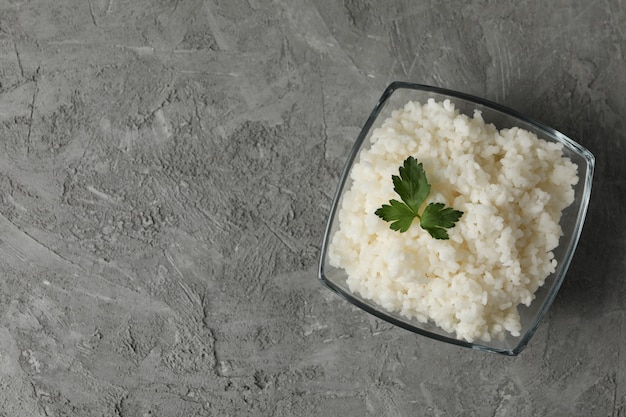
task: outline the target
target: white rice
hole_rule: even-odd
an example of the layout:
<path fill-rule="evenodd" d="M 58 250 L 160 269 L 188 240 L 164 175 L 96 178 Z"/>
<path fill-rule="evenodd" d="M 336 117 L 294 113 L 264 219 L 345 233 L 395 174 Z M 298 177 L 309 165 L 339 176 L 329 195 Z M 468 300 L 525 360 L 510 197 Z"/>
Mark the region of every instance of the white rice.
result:
<path fill-rule="evenodd" d="M 349 290 L 374 301 L 385 309 L 422 322 L 431 321 L 444 330 L 465 341 L 503 339 L 508 331 L 513 336 L 520 336 L 521 324 L 517 308 L 519 304 L 530 305 L 537 290 L 557 267 L 553 252 L 562 233 L 559 223 L 562 210 L 574 201 L 573 185 L 578 182 L 577 167 L 562 154 L 562 145 L 537 138 L 533 133 L 517 128 L 498 130 L 491 124 L 485 124 L 478 110 L 471 118 L 459 112 L 450 101 L 438 102 L 431 99 L 425 105 L 411 101 L 402 109 L 394 111 L 381 127 L 373 131 L 371 148 L 362 150 L 351 172 L 352 186 L 346 193 L 338 213 L 339 228 L 332 238 L 329 249 L 330 264 L 347 270 Z M 465 213 L 454 228 L 448 229 L 450 240 L 436 240 L 420 227 L 417 218 L 405 234 L 390 230 L 389 224 L 373 214 L 381 205 L 399 197 L 394 191 L 391 177 L 410 154 L 422 163 L 432 190 L 426 202 L 440 202 Z"/>

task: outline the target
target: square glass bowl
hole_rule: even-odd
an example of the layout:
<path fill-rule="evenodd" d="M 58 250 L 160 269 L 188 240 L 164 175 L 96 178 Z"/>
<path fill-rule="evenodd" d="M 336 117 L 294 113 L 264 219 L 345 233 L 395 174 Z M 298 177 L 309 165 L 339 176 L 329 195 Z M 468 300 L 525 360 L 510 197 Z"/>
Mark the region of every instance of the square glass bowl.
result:
<path fill-rule="evenodd" d="M 379 318 L 410 331 L 441 341 L 478 350 L 513 356 L 518 354 L 525 348 L 556 296 L 568 269 L 580 236 L 590 197 L 595 160 L 590 152 L 561 133 L 543 124 L 498 104 L 466 94 L 435 87 L 394 81 L 384 92 L 369 117 L 358 137 L 348 157 L 333 200 L 322 246 L 319 267 L 319 278 L 325 286 L 356 306 Z M 450 100 L 460 112 L 472 117 L 474 110 L 480 110 L 485 123 L 493 123 L 498 130 L 506 128 L 517 127 L 530 131 L 546 141 L 563 143 L 563 155 L 577 165 L 579 181 L 574 187 L 575 201 L 563 211 L 560 223 L 563 233 L 558 246 L 553 250 L 554 258 L 558 263 L 555 272 L 548 276 L 536 293 L 533 302 L 527 307 L 522 304 L 518 306 L 522 326 L 520 336 L 514 337 L 509 332 L 503 340 L 493 340 L 488 343 L 477 342 L 471 343 L 459 339 L 430 322 L 423 323 L 386 310 L 374 302 L 350 291 L 346 283 L 347 273 L 342 269 L 329 265 L 328 250 L 332 238 L 339 227 L 338 213 L 344 194 L 351 186 L 350 172 L 361 150 L 371 147 L 370 138 L 373 130 L 381 126 L 394 110 L 402 108 L 410 101 L 426 102 L 431 97 L 437 101 Z"/>

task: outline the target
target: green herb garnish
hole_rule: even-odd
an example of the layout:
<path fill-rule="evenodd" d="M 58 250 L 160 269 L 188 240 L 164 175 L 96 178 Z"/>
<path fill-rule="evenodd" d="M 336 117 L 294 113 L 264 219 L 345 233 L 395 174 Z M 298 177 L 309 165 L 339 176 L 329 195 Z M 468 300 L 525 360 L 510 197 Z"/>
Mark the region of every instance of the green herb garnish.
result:
<path fill-rule="evenodd" d="M 464 213 L 446 206 L 442 203 L 430 203 L 419 215 L 419 209 L 430 193 L 431 187 L 427 180 L 422 164 L 410 155 L 399 169 L 400 176 L 392 175 L 394 190 L 400 197 L 402 201 L 391 199 L 389 205 L 385 204 L 374 213 L 384 221 L 391 222 L 390 227 L 393 231 L 406 232 L 416 217 L 420 219 L 420 226 L 430 234 L 433 238 L 445 240 L 450 239 L 446 229 L 453 227 Z"/>

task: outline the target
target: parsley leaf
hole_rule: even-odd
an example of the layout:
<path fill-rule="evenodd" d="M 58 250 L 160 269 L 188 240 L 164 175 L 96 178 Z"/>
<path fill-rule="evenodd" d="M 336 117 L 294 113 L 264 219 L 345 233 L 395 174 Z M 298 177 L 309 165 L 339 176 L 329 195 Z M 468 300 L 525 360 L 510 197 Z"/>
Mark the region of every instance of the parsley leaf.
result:
<path fill-rule="evenodd" d="M 403 202 L 393 199 L 388 204 L 384 204 L 374 213 L 384 221 L 391 222 L 390 227 L 393 231 L 406 232 L 416 217 L 420 219 L 420 226 L 436 239 L 448 240 L 449 236 L 446 229 L 453 227 L 464 213 L 446 206 L 442 203 L 429 203 L 420 216 L 419 209 L 429 195 L 431 187 L 427 180 L 423 165 L 410 155 L 399 169 L 400 176 L 393 175 L 392 179 L 394 186 L 394 190 L 401 198 Z"/>
<path fill-rule="evenodd" d="M 395 231 L 405 232 L 407 231 L 416 215 L 408 206 L 397 200 L 394 199 L 390 200 L 390 205 L 384 205 L 374 213 L 384 220 L 389 222 L 394 221 L 390 224 L 390 228 Z"/>
<path fill-rule="evenodd" d="M 443 203 L 430 203 L 424 210 L 420 219 L 420 225 L 424 230 L 428 231 L 430 235 L 436 239 L 441 239 L 448 240 L 449 236 L 445 228 L 452 228 L 462 215 L 462 212 L 449 207 L 445 207 Z"/>
<path fill-rule="evenodd" d="M 424 171 L 422 163 L 419 163 L 410 155 L 399 169 L 400 177 L 393 175 L 392 178 L 394 186 L 394 190 L 401 198 L 403 202 L 417 214 L 420 207 L 430 192 L 431 186 L 428 182 Z"/>

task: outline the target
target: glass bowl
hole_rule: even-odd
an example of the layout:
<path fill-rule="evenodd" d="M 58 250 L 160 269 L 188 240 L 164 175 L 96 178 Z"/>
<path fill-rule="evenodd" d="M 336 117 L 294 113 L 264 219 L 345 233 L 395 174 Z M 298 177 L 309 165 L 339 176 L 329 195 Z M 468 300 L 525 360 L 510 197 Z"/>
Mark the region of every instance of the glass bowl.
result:
<path fill-rule="evenodd" d="M 375 106 L 358 137 L 348 157 L 334 197 L 323 241 L 319 266 L 319 278 L 324 285 L 354 305 L 377 317 L 400 327 L 427 337 L 467 348 L 513 356 L 518 354 L 525 348 L 556 296 L 568 269 L 581 233 L 590 197 L 595 159 L 589 151 L 561 133 L 543 124 L 501 105 L 466 94 L 440 88 L 403 82 L 394 82 L 388 86 Z M 475 109 L 481 111 L 485 123 L 491 123 L 498 129 L 517 127 L 530 131 L 542 139 L 563 144 L 563 155 L 569 158 L 578 168 L 578 183 L 573 186 L 575 195 L 573 203 L 563 211 L 560 222 L 563 234 L 553 252 L 557 263 L 556 270 L 546 278 L 544 283 L 535 293 L 535 297 L 529 306 L 522 304 L 518 306 L 521 324 L 520 336 L 514 336 L 507 332 L 503 340 L 492 340 L 488 342 L 461 340 L 437 326 L 430 320 L 424 323 L 386 310 L 371 300 L 350 291 L 346 283 L 347 275 L 346 270 L 330 265 L 328 252 L 332 237 L 339 228 L 338 212 L 346 191 L 350 189 L 352 181 L 350 177 L 351 171 L 361 151 L 371 146 L 370 138 L 373 130 L 381 126 L 394 110 L 401 109 L 409 101 L 426 102 L 430 97 L 437 101 L 450 100 L 460 112 L 472 117 Z"/>

